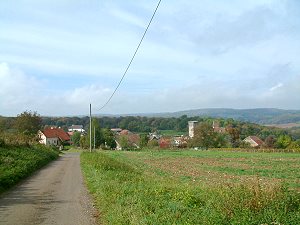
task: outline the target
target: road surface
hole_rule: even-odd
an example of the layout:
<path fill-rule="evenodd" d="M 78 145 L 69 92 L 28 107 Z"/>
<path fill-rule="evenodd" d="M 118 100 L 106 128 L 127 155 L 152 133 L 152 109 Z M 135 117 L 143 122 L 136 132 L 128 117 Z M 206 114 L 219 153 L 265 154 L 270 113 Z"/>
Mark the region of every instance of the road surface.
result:
<path fill-rule="evenodd" d="M 95 224 L 95 217 L 96 213 L 84 184 L 80 167 L 79 153 L 66 153 L 58 159 L 39 171 L 16 187 L 0 196 L 0 224 L 15 225 L 51 224 L 64 225 L 82 225 Z"/>

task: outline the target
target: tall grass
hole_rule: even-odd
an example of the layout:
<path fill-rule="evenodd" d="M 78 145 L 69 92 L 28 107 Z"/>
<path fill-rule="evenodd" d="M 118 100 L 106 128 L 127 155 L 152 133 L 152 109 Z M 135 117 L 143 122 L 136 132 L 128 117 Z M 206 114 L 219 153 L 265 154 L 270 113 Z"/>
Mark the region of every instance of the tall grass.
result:
<path fill-rule="evenodd" d="M 104 224 L 273 224 L 297 224 L 300 220 L 300 194 L 288 190 L 282 186 L 275 185 L 263 186 L 258 179 L 254 181 L 243 184 L 219 184 L 214 186 L 205 184 L 201 185 L 191 185 L 190 183 L 177 180 L 169 176 L 159 176 L 146 170 L 146 167 L 138 165 L 126 160 L 117 159 L 103 153 L 81 153 L 81 159 L 82 169 L 88 185 L 89 189 L 95 198 L 97 206 L 101 213 L 101 222 Z"/>
<path fill-rule="evenodd" d="M 45 165 L 49 162 L 57 158 L 58 156 L 58 151 L 52 149 L 45 146 L 39 145 L 33 145 L 29 147 L 25 146 L 11 146 L 5 145 L 7 146 L 0 147 L 0 193 L 6 190 L 18 182 L 22 179 L 28 176 L 38 169 Z"/>

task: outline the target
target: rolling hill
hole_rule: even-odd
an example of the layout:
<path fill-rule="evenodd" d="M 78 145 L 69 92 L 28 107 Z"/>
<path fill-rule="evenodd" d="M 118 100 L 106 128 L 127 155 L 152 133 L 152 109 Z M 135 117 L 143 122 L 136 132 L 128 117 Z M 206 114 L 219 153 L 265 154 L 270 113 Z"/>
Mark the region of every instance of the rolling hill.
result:
<path fill-rule="evenodd" d="M 161 117 L 179 117 L 185 115 L 189 117 L 198 116 L 208 117 L 225 118 L 231 118 L 236 120 L 243 121 L 251 122 L 261 124 L 281 124 L 296 123 L 300 125 L 300 110 L 287 110 L 272 108 L 241 109 L 220 108 L 207 108 L 203 109 L 197 109 L 189 110 L 174 112 L 163 113 L 141 114 L 130 114 L 133 116 Z"/>

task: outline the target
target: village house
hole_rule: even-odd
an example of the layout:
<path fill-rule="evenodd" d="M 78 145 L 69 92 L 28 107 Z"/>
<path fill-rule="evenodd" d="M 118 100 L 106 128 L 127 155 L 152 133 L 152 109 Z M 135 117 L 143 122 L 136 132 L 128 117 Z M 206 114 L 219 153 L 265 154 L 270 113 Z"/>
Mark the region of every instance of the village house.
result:
<path fill-rule="evenodd" d="M 149 135 L 149 141 L 155 140 L 159 141 L 157 140 L 161 140 L 159 139 L 163 136 L 161 135 L 156 132 L 152 133 L 149 133 L 148 137 Z"/>
<path fill-rule="evenodd" d="M 174 147 L 183 148 L 187 147 L 188 142 L 188 138 L 182 135 L 178 136 L 174 136 L 172 142 L 172 144 Z"/>
<path fill-rule="evenodd" d="M 73 125 L 69 127 L 68 130 L 69 132 L 73 132 L 77 131 L 78 132 L 83 133 L 86 131 L 83 129 L 83 125 Z"/>
<path fill-rule="evenodd" d="M 111 128 L 111 130 L 114 134 L 118 134 L 123 130 L 120 128 Z"/>
<path fill-rule="evenodd" d="M 249 136 L 243 140 L 244 142 L 249 143 L 251 147 L 257 148 L 263 145 L 264 143 L 259 137 L 255 136 Z"/>
<path fill-rule="evenodd" d="M 222 134 L 226 133 L 226 129 L 224 127 L 220 127 L 220 123 L 217 121 L 213 121 L 213 127 L 212 125 L 214 132 L 220 133 L 224 133 Z"/>
<path fill-rule="evenodd" d="M 42 144 L 47 145 L 60 146 L 70 141 L 70 136 L 62 129 L 61 128 L 49 127 L 50 128 L 46 128 L 42 131 L 39 131 L 38 134 L 40 140 L 38 141 Z"/>
<path fill-rule="evenodd" d="M 121 150 L 123 149 L 121 141 L 123 137 L 124 138 L 127 140 L 129 148 L 140 148 L 139 145 L 140 140 L 140 136 L 137 134 L 130 132 L 132 131 L 126 130 L 121 130 L 121 131 L 116 133 L 115 138 L 115 140 L 117 145 L 116 150 Z"/>

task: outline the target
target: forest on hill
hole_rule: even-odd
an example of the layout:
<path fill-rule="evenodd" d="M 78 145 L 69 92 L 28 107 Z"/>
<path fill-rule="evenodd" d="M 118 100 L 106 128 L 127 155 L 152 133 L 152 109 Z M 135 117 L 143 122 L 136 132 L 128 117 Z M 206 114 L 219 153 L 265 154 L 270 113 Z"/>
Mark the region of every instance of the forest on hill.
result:
<path fill-rule="evenodd" d="M 224 118 L 231 118 L 236 120 L 255 123 L 262 124 L 278 124 L 295 123 L 299 123 L 300 127 L 300 110 L 287 110 L 272 108 L 241 109 L 221 108 L 206 108 L 204 109 L 197 109 L 166 113 L 148 114 L 141 115 L 137 114 L 135 116 L 160 117 L 180 117 L 186 115 L 189 117 L 199 116 L 203 117 Z"/>
<path fill-rule="evenodd" d="M 192 121 L 195 120 L 201 122 L 207 122 L 212 124 L 213 121 L 218 121 L 221 127 L 232 127 L 238 129 L 241 135 L 241 138 L 244 138 L 250 135 L 256 135 L 264 139 L 270 135 L 278 136 L 288 134 L 294 139 L 300 139 L 300 128 L 293 128 L 285 129 L 260 125 L 258 124 L 246 122 L 230 119 L 219 118 L 203 117 L 199 116 L 189 117 L 186 115 L 179 117 L 173 117 L 169 118 L 161 117 L 147 117 L 135 116 L 113 117 L 101 117 L 95 118 L 99 121 L 101 128 L 118 128 L 127 129 L 133 132 L 140 133 L 147 133 L 157 131 L 171 130 L 179 132 L 188 132 L 188 121 Z M 74 124 L 79 124 L 84 126 L 86 130 L 88 130 L 89 122 L 89 117 L 42 117 L 42 123 L 44 126 L 47 125 L 59 126 L 65 129 L 70 126 Z"/>

